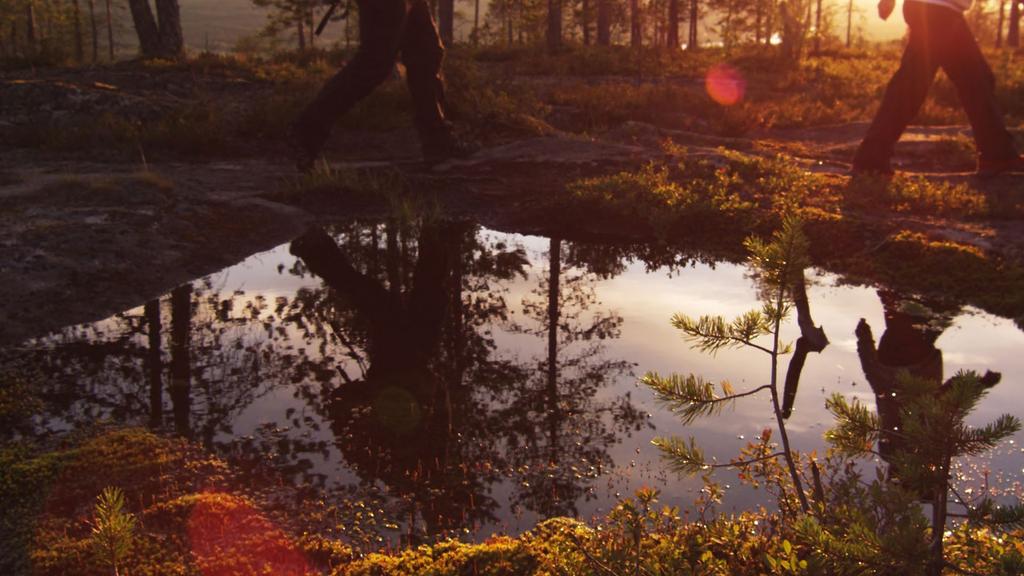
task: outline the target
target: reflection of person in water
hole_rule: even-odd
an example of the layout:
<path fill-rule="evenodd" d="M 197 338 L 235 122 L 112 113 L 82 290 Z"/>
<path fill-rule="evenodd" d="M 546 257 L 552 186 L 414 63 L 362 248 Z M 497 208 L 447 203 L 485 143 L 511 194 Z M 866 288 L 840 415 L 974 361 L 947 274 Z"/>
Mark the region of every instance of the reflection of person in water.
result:
<path fill-rule="evenodd" d="M 884 309 L 886 328 L 876 348 L 870 326 L 862 318 L 856 329 L 858 355 L 866 378 L 876 398 L 876 405 L 881 427 L 878 449 L 880 456 L 890 464 L 895 453 L 903 448 L 898 432 L 900 425 L 900 378 L 904 375 L 939 382 L 943 379 L 943 353 L 934 345 L 942 333 L 950 324 L 953 310 L 933 309 L 886 290 L 879 290 Z M 890 470 L 890 474 L 897 475 L 896 471 Z"/>
<path fill-rule="evenodd" d="M 460 426 L 454 419 L 470 416 L 469 410 L 452 410 L 453 395 L 461 395 L 433 364 L 438 354 L 450 305 L 452 283 L 462 281 L 454 274 L 467 226 L 463 224 L 423 224 L 418 237 L 418 255 L 410 290 L 404 295 L 396 286 L 384 287 L 378 280 L 357 270 L 331 237 L 318 228 L 295 241 L 290 248 L 326 285 L 348 300 L 368 327 L 367 350 L 369 365 L 363 380 L 343 384 L 335 393 L 330 415 L 337 437 L 347 439 L 341 445 L 347 461 L 363 474 L 385 481 L 393 492 L 410 503 L 410 535 L 417 513 L 423 518 L 428 535 L 463 527 L 492 516 L 493 503 L 487 496 L 485 479 L 476 473 L 455 432 Z"/>

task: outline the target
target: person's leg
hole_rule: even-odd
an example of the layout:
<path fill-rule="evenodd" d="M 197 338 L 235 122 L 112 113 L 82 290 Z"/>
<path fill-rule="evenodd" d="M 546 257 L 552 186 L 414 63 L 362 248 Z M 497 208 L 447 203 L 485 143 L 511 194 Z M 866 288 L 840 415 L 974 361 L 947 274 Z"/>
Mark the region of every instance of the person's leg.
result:
<path fill-rule="evenodd" d="M 303 111 L 293 125 L 294 138 L 307 154 L 315 156 L 326 142 L 337 119 L 372 91 L 389 76 L 395 64 L 406 24 L 407 12 L 406 0 L 358 0 L 359 11 L 360 44 L 352 59 L 333 77 L 326 83 L 312 103 Z"/>
<path fill-rule="evenodd" d="M 936 39 L 941 37 L 941 31 L 932 29 L 924 11 L 928 7 L 921 2 L 907 1 L 904 5 L 904 16 L 910 29 L 909 41 L 902 58 L 900 66 L 888 84 L 882 102 L 866 135 L 854 156 L 853 171 L 885 172 L 890 170 L 889 164 L 896 143 L 910 122 L 916 116 L 924 102 L 937 70 L 938 65 L 931 52 Z"/>
<path fill-rule="evenodd" d="M 936 53 L 941 66 L 956 87 L 960 101 L 970 121 L 980 160 L 997 162 L 1010 160 L 1018 156 L 1012 136 L 1006 128 L 995 97 L 995 77 L 967 24 L 962 14 L 949 10 L 941 13 L 941 18 L 947 18 L 951 21 L 947 27 L 949 31 Z"/>
<path fill-rule="evenodd" d="M 445 118 L 444 88 L 441 69 L 444 56 L 444 47 L 432 17 L 428 3 L 424 0 L 411 0 L 407 22 L 401 44 L 401 59 L 406 68 L 407 83 L 412 97 L 414 119 L 425 153 L 429 153 L 431 148 L 446 148 L 450 139 L 450 127 Z"/>

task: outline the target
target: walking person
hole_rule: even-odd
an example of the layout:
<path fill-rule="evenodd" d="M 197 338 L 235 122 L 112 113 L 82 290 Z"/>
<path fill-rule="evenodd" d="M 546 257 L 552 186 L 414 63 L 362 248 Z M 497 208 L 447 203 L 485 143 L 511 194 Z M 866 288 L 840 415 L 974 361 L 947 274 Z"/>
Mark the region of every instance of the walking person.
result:
<path fill-rule="evenodd" d="M 445 116 L 444 88 L 441 70 L 444 54 L 444 48 L 426 0 L 356 0 L 358 7 L 360 44 L 353 58 L 325 84 L 316 98 L 305 109 L 293 124 L 290 136 L 299 170 L 310 170 L 328 139 L 333 126 L 339 118 L 389 77 L 399 59 L 405 65 L 407 84 L 412 97 L 415 128 L 418 133 L 425 162 L 432 165 L 469 151 L 453 137 L 452 128 Z"/>
<path fill-rule="evenodd" d="M 961 103 L 969 119 L 978 152 L 977 175 L 986 177 L 1008 172 L 1024 171 L 1024 160 L 1016 150 L 1012 135 L 1007 131 L 995 97 L 995 78 L 968 26 L 962 13 L 971 6 L 971 0 L 905 0 L 902 9 L 909 28 L 909 40 L 899 68 L 888 84 L 880 107 L 855 156 L 852 170 L 853 174 L 875 174 L 888 176 L 894 173 L 890 163 L 896 142 L 921 108 L 938 69 L 942 68 L 955 86 Z M 895 0 L 880 0 L 878 7 L 879 16 L 885 21 L 895 8 Z"/>

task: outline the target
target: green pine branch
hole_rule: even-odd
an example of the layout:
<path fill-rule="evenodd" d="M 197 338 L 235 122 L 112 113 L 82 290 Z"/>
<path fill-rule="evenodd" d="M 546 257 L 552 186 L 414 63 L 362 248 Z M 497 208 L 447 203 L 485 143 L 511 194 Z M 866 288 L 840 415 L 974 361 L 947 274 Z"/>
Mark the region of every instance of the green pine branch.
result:
<path fill-rule="evenodd" d="M 752 395 L 768 388 L 767 384 L 743 393 L 734 393 L 730 384 L 724 380 L 720 385 L 722 396 L 717 395 L 714 384 L 692 374 L 685 376 L 674 374 L 667 377 L 651 372 L 642 377 L 641 382 L 653 391 L 658 402 L 676 414 L 684 424 L 691 424 L 696 418 L 717 415 L 739 398 Z"/>
<path fill-rule="evenodd" d="M 1023 427 L 1020 419 L 1011 415 L 1005 414 L 1000 416 L 993 422 L 979 428 L 962 429 L 956 438 L 955 449 L 957 455 L 979 455 L 995 447 L 1001 441 L 1017 433 Z"/>
<path fill-rule="evenodd" d="M 879 437 L 880 423 L 877 415 L 871 411 L 856 398 L 849 402 L 841 394 L 835 393 L 826 402 L 826 408 L 836 419 L 837 425 L 825 434 L 826 440 L 841 452 L 852 456 L 871 454 L 873 446 Z"/>
<path fill-rule="evenodd" d="M 687 340 L 693 343 L 696 348 L 705 353 L 716 354 L 721 348 L 748 346 L 771 354 L 769 349 L 755 343 L 756 338 L 771 334 L 772 321 L 759 311 L 749 311 L 729 323 L 721 316 L 702 316 L 696 320 L 683 314 L 675 314 L 671 321 L 672 325 L 683 332 Z"/>
<path fill-rule="evenodd" d="M 661 452 L 662 458 L 671 471 L 681 475 L 692 476 L 708 469 L 703 452 L 696 444 L 692 437 L 687 440 L 677 437 L 666 438 L 658 437 L 651 441 Z"/>

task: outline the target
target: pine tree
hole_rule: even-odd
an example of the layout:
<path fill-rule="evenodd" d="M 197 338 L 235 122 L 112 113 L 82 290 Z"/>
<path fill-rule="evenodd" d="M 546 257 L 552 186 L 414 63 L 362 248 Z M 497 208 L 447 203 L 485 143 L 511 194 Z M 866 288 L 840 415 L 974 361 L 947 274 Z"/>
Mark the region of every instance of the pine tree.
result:
<path fill-rule="evenodd" d="M 991 371 L 983 375 L 968 371 L 960 372 L 945 382 L 911 375 L 904 370 L 893 375 L 894 416 L 873 413 L 857 400 L 849 401 L 837 393 L 828 400 L 827 407 L 837 420 L 837 426 L 825 436 L 837 450 L 848 456 L 882 456 L 889 464 L 889 478 L 931 505 L 932 512 L 927 575 L 938 576 L 948 565 L 944 557 L 943 537 L 948 516 L 949 494 L 957 492 L 951 481 L 952 464 L 958 457 L 981 455 L 1021 429 L 1020 419 L 1004 414 L 988 425 L 978 428 L 968 426 L 964 421 L 1001 377 Z M 986 496 L 974 504 L 957 494 L 957 501 L 967 508 L 967 517 L 976 522 L 997 526 L 1019 526 L 1024 524 L 1024 506 L 998 507 Z M 871 370 L 874 341 L 869 326 L 862 320 L 857 329 L 858 352 L 867 359 L 866 370 Z M 965 567 L 952 567 L 959 572 Z"/>
<path fill-rule="evenodd" d="M 720 395 L 713 384 L 696 375 L 662 377 L 650 372 L 641 379 L 655 394 L 660 403 L 672 410 L 685 425 L 698 418 L 716 415 L 736 400 L 765 391 L 769 391 L 783 449 L 734 460 L 727 464 L 708 464 L 702 451 L 691 437 L 688 441 L 677 437 L 655 439 L 653 443 L 662 451 L 663 456 L 674 471 L 685 474 L 695 474 L 714 468 L 744 468 L 764 461 L 781 459 L 785 462 L 802 511 L 806 513 L 810 508 L 797 467 L 798 455 L 791 449 L 785 425 L 785 408 L 780 388 L 779 365 L 781 356 L 788 353 L 790 348 L 780 341 L 780 329 L 804 283 L 804 270 L 808 265 L 808 240 L 802 231 L 800 220 L 789 216 L 770 242 L 751 237 L 744 243 L 750 255 L 749 262 L 759 283 L 762 297 L 762 309 L 750 311 L 730 322 L 722 317 L 703 316 L 699 320 L 678 313 L 671 321 L 698 350 L 712 354 L 724 348 L 748 348 L 764 353 L 770 358 L 768 383 L 743 392 L 736 392 L 728 382 L 719 383 Z M 800 327 L 812 324 L 807 317 Z M 763 339 L 768 339 L 770 344 L 759 343 Z"/>

